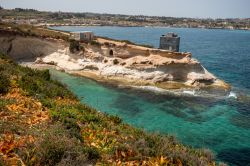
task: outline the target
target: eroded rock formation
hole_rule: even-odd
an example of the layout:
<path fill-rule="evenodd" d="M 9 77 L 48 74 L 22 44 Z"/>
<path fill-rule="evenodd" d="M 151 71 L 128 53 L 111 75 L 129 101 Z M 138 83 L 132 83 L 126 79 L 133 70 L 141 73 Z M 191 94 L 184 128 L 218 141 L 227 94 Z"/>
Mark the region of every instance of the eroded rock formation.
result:
<path fill-rule="evenodd" d="M 111 80 L 130 84 L 143 85 L 156 85 L 164 88 L 168 88 L 170 84 L 181 84 L 184 87 L 199 87 L 214 86 L 226 89 L 230 87 L 227 84 L 217 78 L 206 70 L 197 60 L 193 59 L 191 53 L 183 53 L 171 52 L 163 50 L 148 48 L 100 38 L 97 39 L 98 45 L 82 44 L 84 48 L 84 52 L 80 52 L 71 54 L 68 49 L 68 43 L 63 41 L 52 39 L 42 39 L 31 37 L 26 37 L 5 35 L 1 35 L 0 40 L 0 51 L 7 53 L 15 60 L 30 60 L 35 61 L 40 64 L 52 64 L 65 71 L 90 77 L 94 79 L 102 79 L 106 81 Z M 179 89 L 182 86 L 178 86 Z"/>

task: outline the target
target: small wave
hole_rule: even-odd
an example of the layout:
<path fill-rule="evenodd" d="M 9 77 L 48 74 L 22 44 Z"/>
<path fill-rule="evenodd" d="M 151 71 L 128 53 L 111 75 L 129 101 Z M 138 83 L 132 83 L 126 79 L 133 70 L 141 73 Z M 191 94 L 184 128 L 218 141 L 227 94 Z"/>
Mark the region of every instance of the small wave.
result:
<path fill-rule="evenodd" d="M 152 86 L 128 86 L 137 89 L 153 92 L 153 93 L 173 95 L 178 96 L 195 97 L 203 97 L 208 98 L 221 99 L 225 99 L 225 97 L 229 97 L 228 96 L 217 94 L 212 93 L 208 93 L 207 91 L 198 90 L 186 89 L 172 90 L 168 90 Z M 232 93 L 230 97 L 232 97 L 233 94 Z M 236 95 L 235 96 L 236 98 Z"/>
<path fill-rule="evenodd" d="M 228 96 L 228 98 L 233 98 L 237 99 L 237 97 L 236 93 L 231 91 Z"/>
<path fill-rule="evenodd" d="M 195 90 L 192 91 L 184 90 L 183 93 L 186 94 L 195 96 L 196 94 Z"/>
<path fill-rule="evenodd" d="M 164 93 L 162 92 L 166 92 L 169 91 L 161 88 L 160 88 L 152 86 L 131 86 L 134 88 L 146 90 L 155 92 L 159 92 Z"/>
<path fill-rule="evenodd" d="M 168 90 L 160 88 L 153 86 L 132 86 L 133 88 L 140 89 L 153 92 L 155 93 L 166 94 L 173 94 L 178 96 L 183 95 L 196 96 L 199 94 L 196 94 L 195 90 L 190 91 L 192 90 Z"/>

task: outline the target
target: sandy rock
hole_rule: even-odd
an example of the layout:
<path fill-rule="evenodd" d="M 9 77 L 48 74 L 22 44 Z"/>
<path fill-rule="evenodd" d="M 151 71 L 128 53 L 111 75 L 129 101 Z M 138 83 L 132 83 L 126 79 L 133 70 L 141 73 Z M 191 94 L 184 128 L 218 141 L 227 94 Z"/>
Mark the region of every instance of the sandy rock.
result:
<path fill-rule="evenodd" d="M 86 69 L 91 70 L 99 70 L 99 69 L 96 65 L 92 64 L 87 64 L 85 65 L 84 65 L 82 69 L 84 70 L 88 70 Z"/>
<path fill-rule="evenodd" d="M 172 81 L 173 80 L 173 76 L 170 74 L 165 74 L 161 76 L 155 76 L 152 80 L 154 83 L 158 83 L 168 81 Z"/>

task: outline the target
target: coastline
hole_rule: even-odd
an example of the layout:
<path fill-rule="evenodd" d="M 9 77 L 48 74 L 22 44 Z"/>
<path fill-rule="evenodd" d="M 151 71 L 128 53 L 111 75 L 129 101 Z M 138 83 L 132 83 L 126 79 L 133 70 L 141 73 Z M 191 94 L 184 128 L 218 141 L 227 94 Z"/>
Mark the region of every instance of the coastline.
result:
<path fill-rule="evenodd" d="M 200 29 L 205 29 L 210 30 L 208 29 L 227 30 L 231 30 L 246 31 L 250 31 L 250 29 L 232 28 L 234 29 L 229 28 L 213 27 L 190 27 L 182 26 L 184 27 L 176 26 L 167 26 L 151 25 L 136 26 L 134 25 L 115 25 L 117 24 L 111 25 L 106 25 L 90 24 L 43 24 L 45 25 L 41 25 L 43 26 L 45 26 L 49 29 L 55 29 L 49 27 L 61 27 L 66 26 L 87 27 L 138 27 L 155 28 L 183 28 Z M 36 26 L 41 26 L 39 23 L 39 25 Z M 59 29 L 58 31 L 60 31 Z"/>
<path fill-rule="evenodd" d="M 41 12 L 37 13 L 33 11 L 29 13 L 27 8 L 24 12 L 20 11 L 15 12 L 12 16 L 7 16 L 0 19 L 0 62 L 1 66 L 0 77 L 0 112 L 1 116 L 0 125 L 0 165 L 7 165 L 1 160 L 8 160 L 12 165 L 17 159 L 19 163 L 14 165 L 28 165 L 32 162 L 36 165 L 47 165 L 41 160 L 48 159 L 52 151 L 59 159 L 55 161 L 56 157 L 50 159 L 56 162 L 62 159 L 58 165 L 72 161 L 72 165 L 144 165 L 169 165 L 247 165 L 250 161 L 250 88 L 249 83 L 250 77 L 249 48 L 250 18 L 215 19 L 211 18 L 168 18 L 152 17 L 153 24 L 147 21 L 148 16 L 133 16 L 126 21 L 118 21 L 125 16 L 104 14 L 88 16 L 77 13 L 51 12 L 45 18 Z M 159 45 L 159 37 L 167 32 L 173 31 L 181 36 L 181 51 L 189 51 L 178 54 L 157 49 Z M 96 36 L 93 41 L 74 41 L 71 37 L 71 31 L 90 31 L 108 37 Z M 72 42 L 78 44 L 78 48 L 72 51 L 71 46 Z M 135 43 L 150 43 L 154 48 L 149 45 L 141 45 Z M 49 27 L 48 22 L 55 24 Z"/>
<path fill-rule="evenodd" d="M 128 41 L 122 41 L 105 38 L 101 38 L 97 37 L 93 43 L 80 43 L 84 50 L 73 53 L 69 52 L 69 42 L 67 41 L 52 39 L 43 39 L 35 37 L 28 37 L 16 36 L 6 34 L 0 38 L 3 41 L 10 40 L 10 42 L 3 44 L 1 50 L 6 53 L 10 47 L 9 55 L 14 59 L 18 61 L 22 61 L 29 58 L 33 59 L 32 61 L 39 64 L 51 64 L 57 66 L 59 70 L 64 70 L 71 74 L 83 76 L 100 81 L 116 84 L 135 86 L 153 86 L 164 89 L 171 90 L 183 89 L 184 90 L 190 89 L 194 90 L 201 89 L 219 89 L 229 94 L 230 89 L 230 85 L 217 78 L 211 73 L 208 72 L 197 60 L 192 58 L 192 54 L 187 52 L 173 52 L 137 45 Z M 68 36 L 68 33 L 64 33 L 54 30 L 50 30 L 47 32 Z M 110 51 L 112 51 L 113 55 L 110 55 Z"/>
<path fill-rule="evenodd" d="M 103 113 L 83 103 L 63 84 L 51 79 L 49 72 L 45 71 L 40 71 L 20 66 L 1 54 L 0 57 L 0 62 L 2 69 L 1 82 L 4 78 L 5 84 L 0 88 L 6 90 L 1 92 L 0 98 L 1 104 L 1 111 L 0 128 L 2 132 L 0 136 L 0 164 L 5 165 L 27 165 L 31 163 L 30 157 L 26 157 L 31 155 L 33 164 L 38 165 L 43 165 L 49 163 L 52 165 L 63 164 L 67 161 L 74 165 L 117 165 L 121 164 L 130 165 L 141 165 L 142 163 L 148 165 L 158 165 L 163 162 L 174 164 L 178 162 L 187 165 L 199 165 L 199 163 L 204 163 L 208 165 L 215 163 L 215 158 L 210 150 L 194 148 L 180 143 L 172 136 L 163 134 L 157 134 L 148 132 L 130 125 L 117 116 Z M 140 148 L 151 150 L 152 154 L 140 150 Z M 144 145 L 140 144 L 143 139 Z M 163 148 L 161 144 L 167 145 Z M 125 159 L 124 155 L 128 156 Z"/>
<path fill-rule="evenodd" d="M 154 84 L 148 81 L 143 81 L 137 82 L 135 81 L 122 78 L 117 78 L 115 77 L 111 78 L 101 76 L 96 73 L 89 71 L 69 71 L 54 65 L 46 64 L 37 64 L 33 62 L 20 62 L 19 64 L 22 66 L 28 67 L 39 70 L 52 69 L 57 71 L 66 73 L 74 76 L 83 77 L 97 82 L 101 84 L 114 86 L 115 87 L 124 87 L 138 89 L 145 91 L 149 91 L 155 93 L 169 94 L 191 96 L 196 97 L 220 99 L 227 97 L 233 97 L 231 93 L 229 90 L 230 93 L 226 93 L 222 91 L 220 84 L 218 87 L 218 92 L 214 94 L 215 86 L 209 87 L 205 89 L 194 88 L 194 87 L 183 84 L 177 82 L 165 83 Z M 207 93 L 211 89 L 212 89 L 214 93 Z M 226 89 L 228 85 L 226 83 L 225 87 Z M 201 93 L 196 93 L 196 92 L 200 92 Z M 222 80 L 222 84 L 224 83 Z"/>

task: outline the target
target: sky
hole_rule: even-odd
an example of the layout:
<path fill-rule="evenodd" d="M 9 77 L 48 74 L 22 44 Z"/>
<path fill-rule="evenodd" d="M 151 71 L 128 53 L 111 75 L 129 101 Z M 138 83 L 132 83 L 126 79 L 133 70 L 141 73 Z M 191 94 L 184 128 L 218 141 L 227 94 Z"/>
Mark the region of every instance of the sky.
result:
<path fill-rule="evenodd" d="M 0 6 L 1 6 L 7 9 L 10 9 L 18 7 L 23 8 L 30 8 L 45 11 L 54 11 L 77 12 L 90 12 L 101 13 L 122 14 L 137 15 L 160 16 L 181 17 L 204 18 L 250 18 L 250 0 L 0 0 Z"/>

